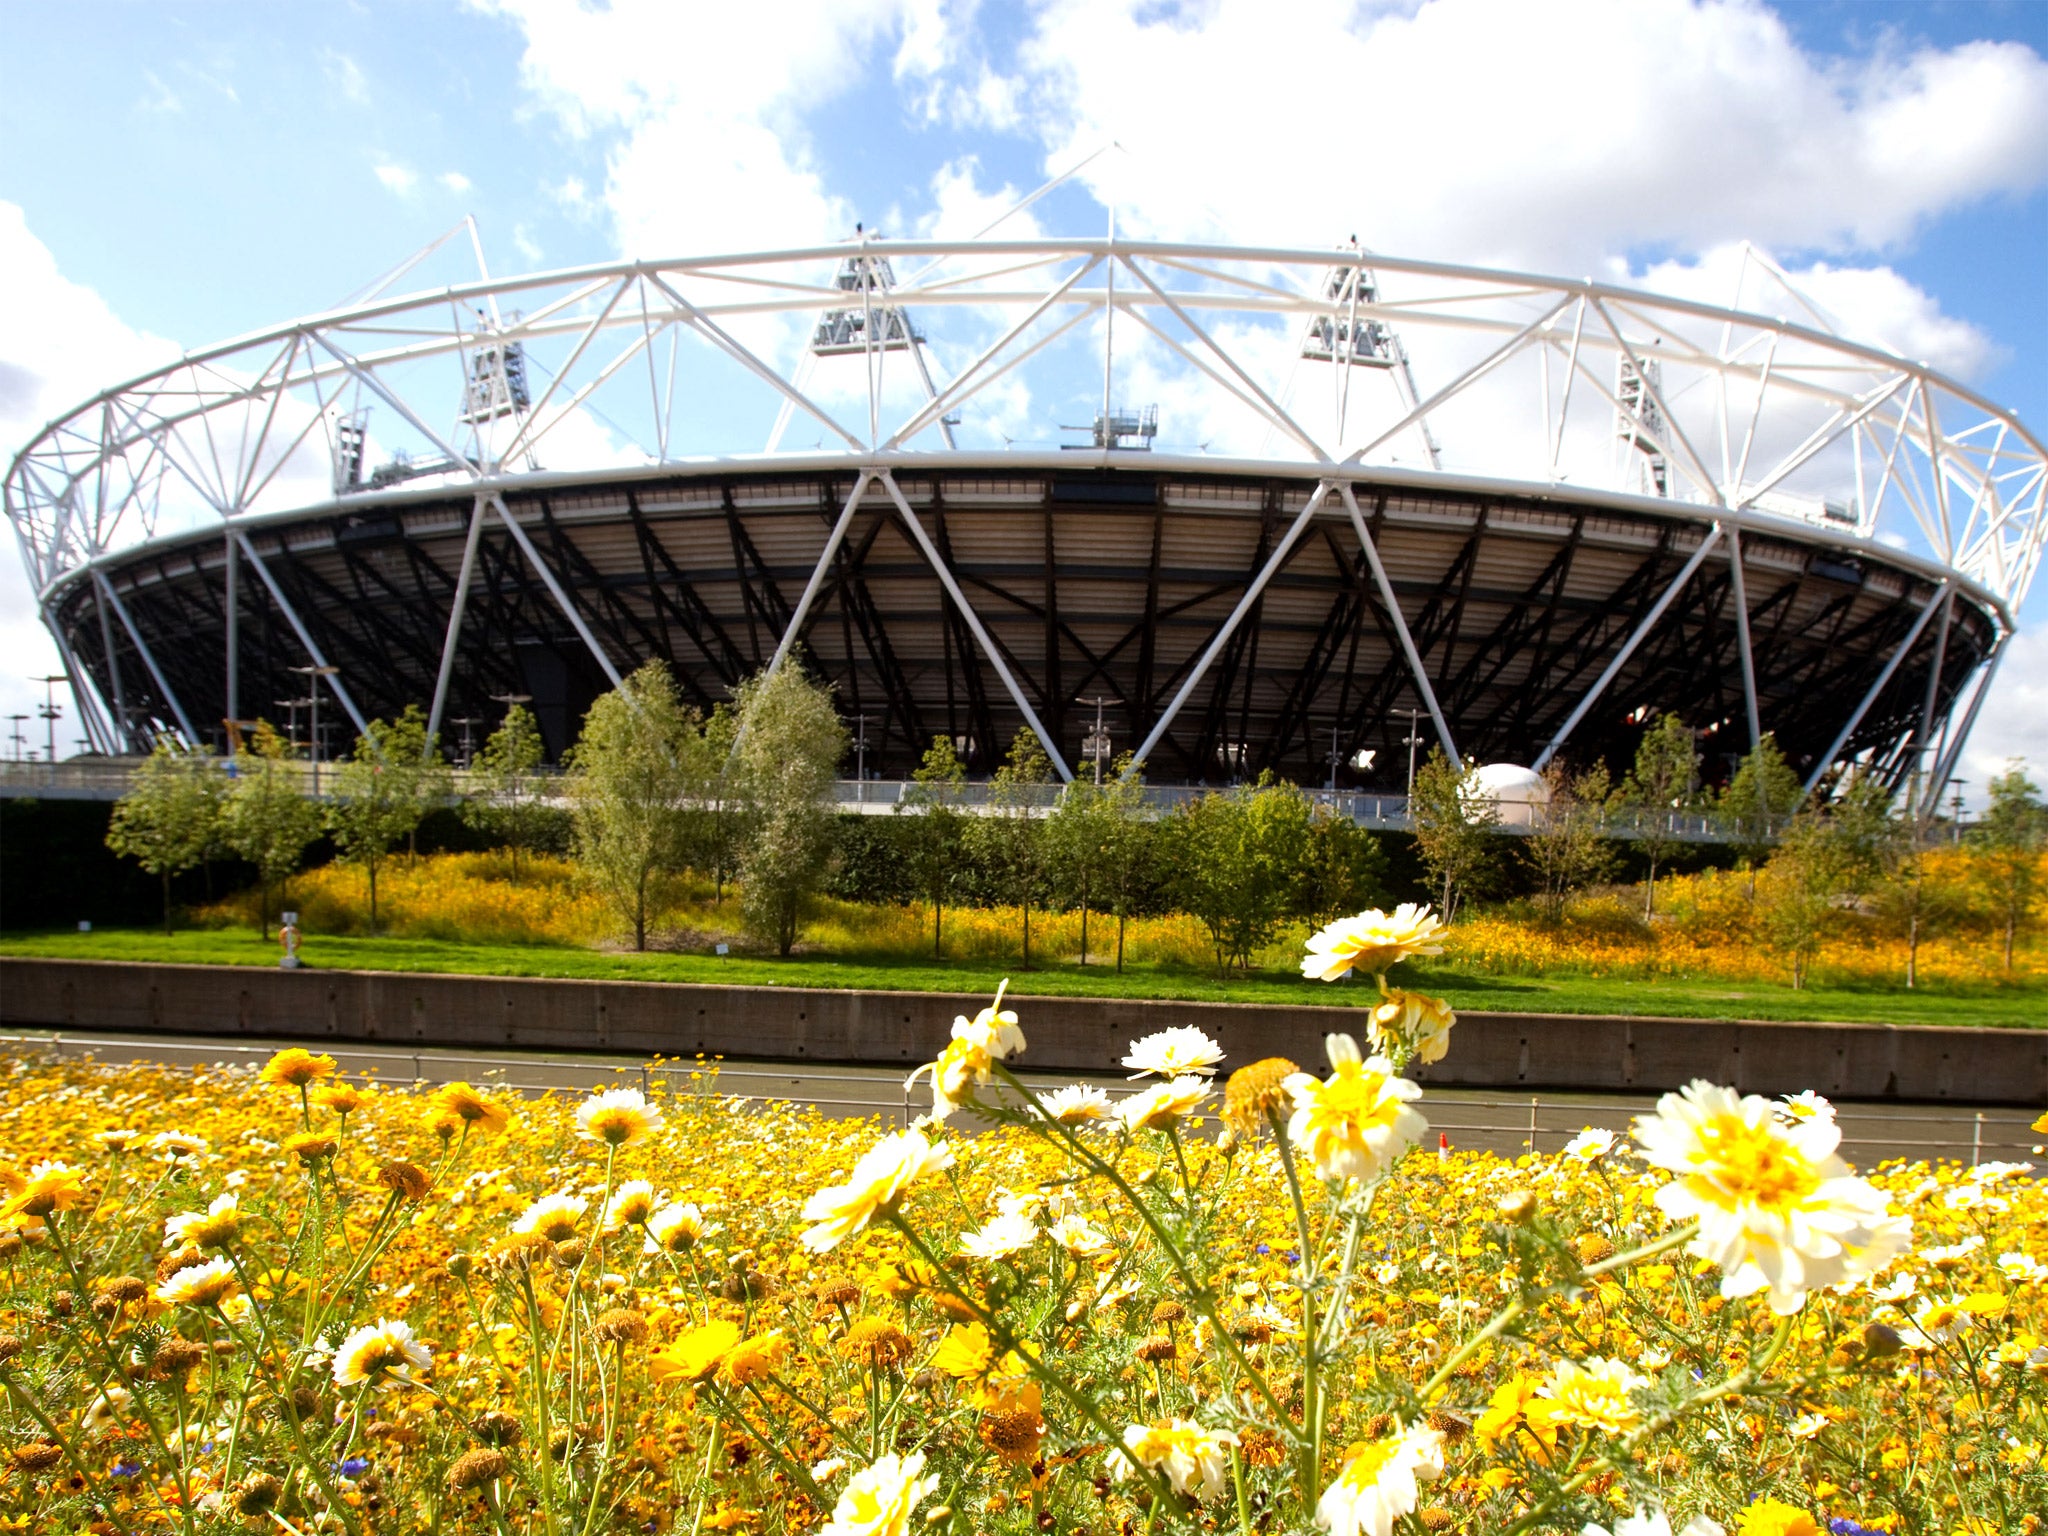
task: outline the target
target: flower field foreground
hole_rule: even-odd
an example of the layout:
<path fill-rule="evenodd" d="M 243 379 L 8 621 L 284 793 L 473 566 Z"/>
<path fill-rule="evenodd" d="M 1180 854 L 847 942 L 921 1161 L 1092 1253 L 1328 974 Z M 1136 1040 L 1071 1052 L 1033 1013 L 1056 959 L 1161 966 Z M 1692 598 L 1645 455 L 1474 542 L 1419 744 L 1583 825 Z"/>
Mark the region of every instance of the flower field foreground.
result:
<path fill-rule="evenodd" d="M 1388 990 L 1362 1041 L 1332 1036 L 1325 1064 L 1258 1059 L 1224 1077 L 1229 1044 L 1184 1027 L 1131 1043 L 1129 1097 L 1083 1086 L 1033 1094 L 1012 1075 L 1030 1026 L 999 994 L 926 1067 L 934 1114 L 899 1131 L 718 1096 L 712 1070 L 634 1077 L 581 1100 L 343 1084 L 330 1058 L 287 1049 L 256 1074 L 14 1061 L 0 1117 L 7 1197 L 0 1209 L 0 1521 L 34 1532 L 782 1532 L 1484 1532 L 2037 1532 L 2048 1504 L 2048 1196 L 2022 1166 L 1886 1165 L 1861 1178 L 1839 1161 L 1831 1109 L 1811 1094 L 1777 1104 L 1694 1083 L 1620 1139 L 1591 1131 L 1555 1157 L 1421 1152 L 1428 1108 L 1403 1066 L 1455 1048 L 1455 1019 L 1432 999 Z M 1392 963 L 1441 939 L 1431 914 L 1406 909 L 1333 924 L 1303 963 L 1319 976 Z"/>

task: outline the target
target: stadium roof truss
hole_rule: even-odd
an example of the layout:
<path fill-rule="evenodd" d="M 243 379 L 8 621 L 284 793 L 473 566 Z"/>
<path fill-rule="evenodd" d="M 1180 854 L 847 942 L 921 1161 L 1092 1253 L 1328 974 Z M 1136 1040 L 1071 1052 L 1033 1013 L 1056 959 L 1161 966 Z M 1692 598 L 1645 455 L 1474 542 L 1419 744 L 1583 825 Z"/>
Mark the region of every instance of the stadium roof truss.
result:
<path fill-rule="evenodd" d="M 857 512 L 885 500 L 1063 777 L 1071 768 L 898 478 L 962 463 L 1042 472 L 1088 468 L 1293 477 L 1308 493 L 1143 741 L 1150 751 L 1310 528 L 1333 523 L 1355 539 L 1438 741 L 1457 747 L 1360 503 L 1365 488 L 1442 486 L 1545 496 L 1676 520 L 1703 532 L 1542 750 L 1547 762 L 1706 563 L 1725 562 L 1733 580 L 1749 734 L 1760 728 L 1741 548 L 1745 535 L 1881 553 L 1935 586 L 1893 668 L 1931 623 L 1945 640 L 1959 597 L 1994 614 L 1997 631 L 1938 756 L 1954 764 L 2042 557 L 2048 452 L 2016 418 L 1953 377 L 1842 335 L 1765 257 L 1745 250 L 1742 280 L 1785 306 L 1780 315 L 1610 285 L 1365 253 L 1100 239 L 921 241 L 869 239 L 804 249 L 604 265 L 390 293 L 433 247 L 348 306 L 195 352 L 104 392 L 48 426 L 13 461 L 4 506 L 95 743 L 112 751 L 167 729 L 202 738 L 113 578 L 138 552 L 210 531 L 225 546 L 231 627 L 239 565 L 250 567 L 316 667 L 333 662 L 251 535 L 316 505 L 331 511 L 459 493 L 472 508 L 432 696 L 438 725 L 486 527 L 503 529 L 608 679 L 620 665 L 507 498 L 534 487 L 704 469 L 843 468 L 852 485 L 772 654 L 779 664 L 831 576 Z M 89 589 L 103 656 L 124 642 L 148 710 L 130 709 L 119 665 L 89 674 L 54 606 Z M 1092 441 L 1017 444 L 1002 436 L 1026 391 L 1033 419 L 1086 402 Z M 1195 422 L 1178 449 L 1118 403 L 1139 388 L 1168 395 L 1167 423 Z M 328 685 L 358 729 L 364 718 L 342 667 Z M 1816 778 L 1856 732 L 1859 709 L 1814 770 Z M 372 441 L 392 462 L 365 475 Z"/>

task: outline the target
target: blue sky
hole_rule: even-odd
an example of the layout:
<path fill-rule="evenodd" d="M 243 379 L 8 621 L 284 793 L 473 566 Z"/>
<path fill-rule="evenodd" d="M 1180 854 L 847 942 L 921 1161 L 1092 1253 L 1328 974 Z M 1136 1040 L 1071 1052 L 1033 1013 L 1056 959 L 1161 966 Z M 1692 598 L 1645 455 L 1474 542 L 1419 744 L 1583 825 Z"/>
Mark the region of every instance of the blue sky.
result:
<path fill-rule="evenodd" d="M 2048 423 L 2048 115 L 2048 3 L 1690 3 L 1686 0 L 1533 4 L 1520 0 L 997 6 L 926 0 L 811 0 L 751 9 L 624 1 L 589 9 L 562 0 L 308 5 L 16 0 L 0 8 L 0 284 L 0 448 L 10 454 L 46 418 L 160 353 L 255 329 L 341 300 L 463 216 L 475 214 L 496 271 L 838 238 L 857 217 L 894 233 L 962 225 L 1112 137 L 1131 148 L 1116 195 L 1135 232 L 1324 244 L 1351 232 L 1388 251 L 1625 276 L 1753 238 L 1789 268 L 1885 272 L 1889 307 L 1861 317 L 1879 331 L 1902 312 L 1970 327 L 1971 381 L 2039 430 Z M 1975 758 L 2022 750 L 2048 765 L 2048 603 L 2036 596 Z M 12 548 L 0 557 L 0 637 L 15 676 L 47 668 Z M 1100 229 L 1102 184 L 1065 188 L 1038 211 L 1049 231 Z M 25 708 L 26 687 L 0 675 L 0 714 Z"/>

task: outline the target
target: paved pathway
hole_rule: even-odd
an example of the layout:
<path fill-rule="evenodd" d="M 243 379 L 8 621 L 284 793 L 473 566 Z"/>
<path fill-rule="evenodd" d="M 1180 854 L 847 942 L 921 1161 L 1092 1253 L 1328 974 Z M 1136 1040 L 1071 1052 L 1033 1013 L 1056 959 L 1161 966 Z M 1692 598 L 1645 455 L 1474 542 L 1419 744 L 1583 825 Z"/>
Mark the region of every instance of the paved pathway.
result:
<path fill-rule="evenodd" d="M 581 1091 L 662 1075 L 686 1077 L 698 1064 L 599 1053 L 481 1052 L 433 1048 L 415 1050 L 338 1044 L 326 1047 L 347 1074 L 397 1082 L 468 1080 L 518 1092 Z M 2047 1139 L 2029 1129 L 2034 1114 L 2006 1107 L 1846 1103 L 1837 1106 L 1844 1129 L 1844 1156 L 1864 1168 L 1887 1157 L 2031 1161 L 2048 1168 L 2034 1150 Z M 1422 1105 L 1435 1135 L 1447 1136 L 1452 1146 L 1512 1153 L 1530 1149 L 1553 1153 L 1586 1125 L 1625 1131 L 1632 1116 L 1652 1107 L 1652 1096 L 1552 1093 L 1536 1098 L 1491 1090 L 1429 1089 Z M 876 1115 L 895 1125 L 929 1107 L 929 1089 L 906 1093 L 902 1072 L 894 1068 L 814 1065 L 728 1059 L 715 1063 L 720 1090 L 761 1100 L 810 1104 L 833 1116 Z M 192 1037 L 171 1039 L 67 1032 L 26 1031 L 0 1037 L 0 1052 L 35 1051 L 105 1060 L 257 1065 L 282 1045 L 311 1042 Z M 1026 1082 L 1047 1087 L 1074 1080 L 1071 1076 L 1041 1077 L 1026 1072 Z M 1133 1086 L 1119 1078 L 1092 1078 L 1112 1094 Z"/>

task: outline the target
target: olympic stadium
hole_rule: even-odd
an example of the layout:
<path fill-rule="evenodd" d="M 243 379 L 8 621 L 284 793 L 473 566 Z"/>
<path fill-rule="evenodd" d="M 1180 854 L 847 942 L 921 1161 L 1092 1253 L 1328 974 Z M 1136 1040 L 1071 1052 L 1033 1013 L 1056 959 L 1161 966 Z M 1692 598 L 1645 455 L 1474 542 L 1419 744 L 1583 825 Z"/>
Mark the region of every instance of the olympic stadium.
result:
<path fill-rule="evenodd" d="M 2048 452 L 2020 421 L 1961 381 L 1844 334 L 1762 255 L 1745 252 L 1735 291 L 1711 299 L 1340 249 L 1263 249 L 1123 240 L 892 240 L 865 235 L 844 244 L 491 276 L 421 286 L 436 246 L 348 305 L 215 346 L 107 390 L 48 427 L 11 464 L 4 503 L 95 749 L 128 754 L 167 734 L 202 744 L 317 697 L 344 733 L 418 702 L 451 744 L 528 697 L 558 755 L 592 699 L 649 657 L 667 659 L 689 700 L 708 710 L 744 676 L 793 656 L 833 683 L 870 775 L 906 777 L 934 736 L 952 736 L 975 774 L 992 771 L 1020 727 L 1036 732 L 1062 777 L 1133 751 L 1154 783 L 1225 783 L 1269 770 L 1304 784 L 1399 792 L 1417 743 L 1471 762 L 1626 762 L 1647 718 L 1676 711 L 1723 766 L 1769 731 L 1810 782 L 1850 761 L 1937 796 L 1983 704 L 2042 552 Z"/>

